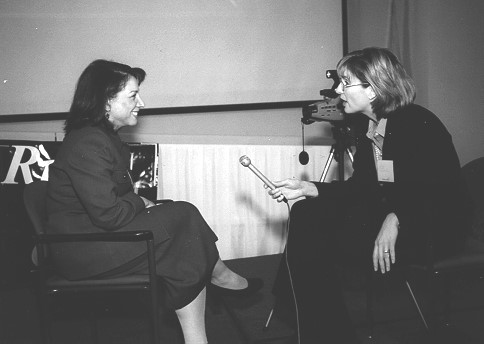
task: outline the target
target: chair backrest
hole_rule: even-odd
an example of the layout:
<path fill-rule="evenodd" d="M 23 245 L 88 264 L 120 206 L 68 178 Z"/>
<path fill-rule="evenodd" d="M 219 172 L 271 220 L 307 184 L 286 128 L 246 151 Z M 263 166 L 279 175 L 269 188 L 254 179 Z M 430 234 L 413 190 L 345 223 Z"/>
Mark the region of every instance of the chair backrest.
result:
<path fill-rule="evenodd" d="M 472 230 L 474 235 L 480 240 L 484 240 L 484 157 L 473 160 L 462 167 L 462 175 L 468 189 L 471 200 L 473 205 L 474 211 L 472 222 Z"/>
<path fill-rule="evenodd" d="M 462 171 L 463 177 L 469 189 L 470 194 L 474 203 L 477 208 L 484 206 L 484 157 L 480 157 L 468 163 L 462 167 Z"/>
<path fill-rule="evenodd" d="M 47 219 L 46 208 L 46 202 L 45 202 L 47 190 L 47 181 L 35 181 L 25 185 L 23 195 L 24 204 L 28 215 L 33 225 L 36 234 L 40 234 L 44 233 L 44 225 Z"/>

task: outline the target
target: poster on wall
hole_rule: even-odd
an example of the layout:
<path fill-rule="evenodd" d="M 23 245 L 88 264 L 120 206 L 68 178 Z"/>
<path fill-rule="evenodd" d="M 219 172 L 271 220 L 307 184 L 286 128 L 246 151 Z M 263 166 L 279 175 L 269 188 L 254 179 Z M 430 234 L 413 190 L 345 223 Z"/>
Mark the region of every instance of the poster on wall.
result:
<path fill-rule="evenodd" d="M 3 277 L 0 282 L 0 288 L 8 285 L 17 284 L 25 279 L 31 266 L 30 257 L 30 252 L 33 246 L 32 238 L 33 230 L 24 208 L 22 195 L 24 186 L 36 180 L 48 180 L 49 172 L 49 167 L 54 161 L 61 142 L 45 141 L 0 140 L 0 273 Z M 158 145 L 147 143 L 129 143 L 131 156 L 129 168 L 135 190 L 139 194 L 154 201 L 157 197 L 158 181 Z"/>

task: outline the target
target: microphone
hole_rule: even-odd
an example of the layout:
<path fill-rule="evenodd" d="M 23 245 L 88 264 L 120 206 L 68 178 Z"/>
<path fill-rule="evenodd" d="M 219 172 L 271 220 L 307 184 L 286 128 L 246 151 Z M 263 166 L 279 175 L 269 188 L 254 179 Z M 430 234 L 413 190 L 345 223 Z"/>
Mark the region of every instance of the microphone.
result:
<path fill-rule="evenodd" d="M 250 158 L 244 155 L 240 157 L 239 162 L 245 167 L 247 167 L 260 179 L 273 191 L 276 187 L 273 183 L 264 176 L 255 166 L 251 164 L 251 162 Z M 286 198 L 284 196 L 283 201 L 287 203 L 288 202 Z"/>
<path fill-rule="evenodd" d="M 302 151 L 299 155 L 299 161 L 302 165 L 306 165 L 309 161 L 309 157 L 308 153 L 303 149 L 305 148 L 304 141 L 304 123 L 301 119 L 302 138 Z"/>
<path fill-rule="evenodd" d="M 303 149 L 303 150 L 299 155 L 299 162 L 303 165 L 307 165 L 309 161 L 309 154 Z"/>

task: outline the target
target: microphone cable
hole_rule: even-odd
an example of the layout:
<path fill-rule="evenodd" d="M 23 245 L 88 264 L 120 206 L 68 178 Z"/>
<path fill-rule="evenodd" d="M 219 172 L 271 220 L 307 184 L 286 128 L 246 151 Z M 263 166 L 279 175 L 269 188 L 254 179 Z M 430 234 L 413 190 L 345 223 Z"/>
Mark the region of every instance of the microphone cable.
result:
<path fill-rule="evenodd" d="M 290 287 L 294 303 L 296 315 L 296 324 L 297 344 L 300 344 L 300 331 L 299 310 L 292 276 L 289 265 L 288 254 L 288 244 L 290 221 L 290 215 L 291 209 L 287 199 L 283 194 L 283 201 L 285 202 L 288 210 L 288 219 L 286 225 L 286 234 L 285 257 L 285 263 L 287 268 Z M 251 162 L 250 158 L 244 155 L 239 158 L 240 164 L 245 167 L 249 168 L 256 176 L 264 182 L 265 186 L 271 188 L 272 190 L 276 188 L 274 184 L 257 169 Z M 264 329 L 267 329 L 271 320 L 274 311 L 274 307 L 273 307 L 265 324 Z"/>
<path fill-rule="evenodd" d="M 295 291 L 294 286 L 293 280 L 289 264 L 289 258 L 288 260 L 289 252 L 289 247 L 288 242 L 289 244 L 290 220 L 290 207 L 289 203 L 286 203 L 288 211 L 289 216 L 286 224 L 287 228 L 286 233 L 285 258 L 285 263 L 287 268 L 290 286 L 295 308 L 296 322 L 296 328 L 297 344 L 301 344 L 300 337 L 299 310 Z"/>
<path fill-rule="evenodd" d="M 284 260 L 288 273 L 290 288 L 294 304 L 295 309 L 296 325 L 296 330 L 297 344 L 301 344 L 300 333 L 299 309 L 292 276 L 289 264 L 289 258 L 288 260 L 289 253 L 289 249 L 288 240 L 290 232 L 290 212 L 291 208 L 287 201 L 286 204 L 288 211 L 288 218 L 286 222 L 286 240 Z M 267 329 L 271 320 L 274 311 L 274 307 L 270 313 L 268 320 L 266 321 L 265 328 Z"/>
<path fill-rule="evenodd" d="M 305 143 L 304 128 L 304 124 L 301 120 L 302 138 L 302 152 L 300 152 L 299 157 L 298 156 L 300 164 L 305 165 L 307 165 L 309 161 L 309 155 L 305 150 Z"/>

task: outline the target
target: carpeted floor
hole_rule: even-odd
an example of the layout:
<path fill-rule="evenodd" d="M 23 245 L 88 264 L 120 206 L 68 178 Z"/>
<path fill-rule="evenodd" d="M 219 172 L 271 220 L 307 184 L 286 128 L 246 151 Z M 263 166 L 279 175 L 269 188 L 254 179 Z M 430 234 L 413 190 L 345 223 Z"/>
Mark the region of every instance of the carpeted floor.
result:
<path fill-rule="evenodd" d="M 454 310 L 451 315 L 452 327 L 436 332 L 435 341 L 429 339 L 425 332 L 402 281 L 389 275 L 378 281 L 375 302 L 375 328 L 372 338 L 368 337 L 369 332 L 366 320 L 366 297 L 360 281 L 351 275 L 344 280 L 346 298 L 350 312 L 362 340 L 366 344 L 425 344 L 429 343 L 466 344 L 484 344 L 484 278 L 463 279 L 455 282 L 452 291 L 452 297 Z M 95 343 L 91 335 L 97 332 L 98 343 L 135 344 L 150 343 L 148 316 L 147 309 L 142 295 L 120 294 L 111 294 L 88 297 L 60 298 L 55 301 L 55 317 L 52 328 L 54 344 L 75 343 Z M 238 300 L 225 298 L 221 305 L 209 295 L 206 319 L 210 344 L 286 344 L 295 343 L 293 330 L 277 318 L 273 318 L 268 329 L 264 332 L 263 327 L 273 306 L 273 299 L 270 292 L 281 255 L 272 255 L 227 261 L 228 265 L 245 276 L 262 277 L 265 281 L 264 290 L 248 299 Z M 35 296 L 26 284 L 4 285 L 0 293 L 0 344 L 28 344 L 41 343 Z M 174 314 L 162 312 L 162 343 L 171 344 L 184 343 Z M 94 333 L 90 327 L 89 317 L 97 320 Z M 320 343 L 325 343 L 323 335 Z"/>

